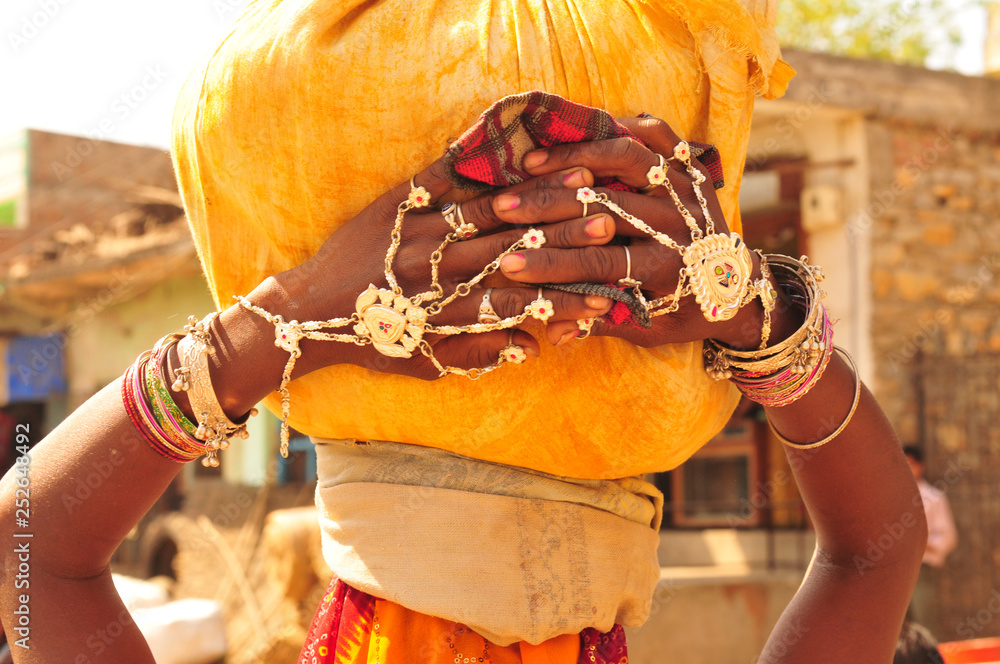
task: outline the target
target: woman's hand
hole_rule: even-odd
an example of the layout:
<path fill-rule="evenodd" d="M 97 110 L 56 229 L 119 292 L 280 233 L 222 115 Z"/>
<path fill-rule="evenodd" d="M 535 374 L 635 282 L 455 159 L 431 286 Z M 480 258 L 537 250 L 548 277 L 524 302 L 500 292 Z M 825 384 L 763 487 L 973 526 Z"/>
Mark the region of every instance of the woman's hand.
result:
<path fill-rule="evenodd" d="M 529 283 L 566 283 L 579 282 L 616 283 L 627 276 L 640 282 L 648 301 L 674 294 L 684 263 L 678 251 L 665 246 L 598 203 L 589 205 L 590 219 L 607 218 L 615 225 L 617 235 L 630 238 L 628 254 L 623 246 L 591 246 L 567 249 L 548 247 L 523 251 L 502 261 L 503 273 L 512 280 Z M 627 138 L 562 145 L 531 153 L 525 157 L 525 170 L 541 178 L 579 166 L 587 187 L 592 185 L 595 177 L 613 177 L 637 189 L 648 186 L 647 171 L 659 163 L 657 153 L 670 157 L 680 140 L 664 121 L 652 118 L 619 118 L 645 145 Z M 708 322 L 693 295 L 682 298 L 675 313 L 654 317 L 652 330 L 595 322 L 592 334 L 620 337 L 647 348 L 664 344 L 712 338 L 732 347 L 753 348 L 760 344 L 765 311 L 759 299 L 755 299 L 726 322 Z M 682 247 L 692 244 L 692 232 L 665 187 L 659 186 L 644 194 L 598 189 L 627 213 L 643 220 L 657 231 L 668 235 Z M 501 219 L 517 225 L 577 218 L 584 210 L 575 190 L 565 189 L 533 189 L 522 192 L 518 206 L 501 214 Z M 680 162 L 671 160 L 668 177 L 680 200 L 703 231 L 706 227 L 706 216 L 696 195 L 692 179 Z M 707 176 L 700 188 L 716 233 L 728 235 L 729 231 L 710 180 Z M 575 320 L 549 323 L 547 334 L 552 344 L 564 343 L 580 335 Z M 795 320 L 786 321 L 776 312 L 772 342 L 794 329 Z M 759 259 L 753 255 L 753 279 L 760 278 Z M 708 172 L 695 160 L 694 164 L 703 174 Z"/>
<path fill-rule="evenodd" d="M 379 288 L 388 288 L 385 260 L 401 202 L 406 200 L 411 188 L 407 181 L 385 194 L 337 231 L 324 244 L 316 255 L 300 266 L 264 281 L 249 297 L 250 301 L 287 321 L 317 321 L 348 317 L 355 312 L 356 298 L 372 284 Z M 512 228 L 504 219 L 505 206 L 517 196 L 553 190 L 572 192 L 585 183 L 582 168 L 551 172 L 513 187 L 485 194 L 462 203 L 462 218 L 479 230 L 474 238 L 449 243 L 441 255 L 437 282 L 446 298 L 523 237 L 528 228 Z M 427 190 L 435 205 L 406 211 L 401 227 L 401 240 L 391 268 L 403 294 L 409 298 L 432 288 L 431 258 L 452 231 L 440 208 L 441 199 L 453 193 L 440 160 L 414 177 L 414 184 Z M 417 349 L 409 359 L 389 358 L 368 345 L 302 340 L 303 357 L 296 363 L 295 377 L 334 363 L 350 363 L 389 373 L 396 373 L 427 379 L 438 378 L 439 370 Z M 530 357 L 539 353 L 539 343 L 526 332 L 503 330 L 483 333 L 425 337 L 439 363 L 468 369 L 495 364 L 502 348 L 511 342 L 522 346 Z M 547 247 L 567 249 L 601 245 L 613 239 L 614 227 L 603 218 L 595 220 L 576 219 L 549 225 L 544 230 Z M 554 313 L 549 322 L 569 321 L 606 314 L 612 303 L 606 298 L 546 290 L 543 297 L 552 301 Z M 479 283 L 465 297 L 460 297 L 427 320 L 433 326 L 463 326 L 476 323 L 486 289 Z M 518 316 L 538 295 L 537 288 L 493 288 L 489 298 L 499 318 Z M 230 317 L 247 314 L 236 308 L 223 316 L 222 324 L 234 324 Z M 273 332 L 264 327 L 257 331 L 273 341 Z M 352 334 L 351 327 L 330 331 Z"/>

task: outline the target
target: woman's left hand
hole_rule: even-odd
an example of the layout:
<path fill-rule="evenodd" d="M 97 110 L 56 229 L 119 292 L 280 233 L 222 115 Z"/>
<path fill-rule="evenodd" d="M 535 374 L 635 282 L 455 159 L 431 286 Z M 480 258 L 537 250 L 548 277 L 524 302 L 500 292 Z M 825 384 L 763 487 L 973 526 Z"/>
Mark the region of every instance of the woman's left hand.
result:
<path fill-rule="evenodd" d="M 512 280 L 529 283 L 617 283 L 627 276 L 642 283 L 641 289 L 649 301 L 674 294 L 685 262 L 678 251 L 664 245 L 599 203 L 590 203 L 588 214 L 603 213 L 614 221 L 617 235 L 630 237 L 627 253 L 623 246 L 593 246 L 574 249 L 535 249 L 506 257 L 500 265 L 505 275 Z M 649 117 L 617 119 L 646 144 L 627 138 L 561 145 L 528 154 L 524 161 L 525 170 L 536 176 L 582 166 L 584 178 L 591 187 L 595 177 L 612 177 L 639 190 L 649 184 L 647 172 L 659 162 L 658 153 L 669 159 L 680 140 L 664 121 Z M 678 309 L 671 314 L 654 317 L 651 330 L 627 325 L 612 325 L 596 320 L 591 334 L 620 337 L 644 347 L 712 338 L 734 348 L 756 348 L 760 343 L 765 309 L 756 297 L 728 321 L 709 322 L 692 295 L 681 298 Z M 665 186 L 657 186 L 646 194 L 600 189 L 615 205 L 686 247 L 692 243 L 692 233 Z M 584 207 L 574 189 L 524 191 L 516 207 L 500 215 L 510 224 L 527 224 L 551 222 L 580 217 Z M 675 192 L 703 232 L 706 227 L 706 216 L 695 193 L 693 180 L 681 163 L 671 159 L 667 173 Z M 716 234 L 730 233 L 707 171 L 695 159 L 694 164 L 706 177 L 700 188 Z M 553 344 L 566 343 L 581 334 L 575 320 L 549 324 L 546 335 Z M 771 343 L 784 336 L 782 330 L 795 322 L 785 323 L 776 310 Z M 759 258 L 753 254 L 753 275 L 739 275 L 744 278 L 760 279 Z"/>

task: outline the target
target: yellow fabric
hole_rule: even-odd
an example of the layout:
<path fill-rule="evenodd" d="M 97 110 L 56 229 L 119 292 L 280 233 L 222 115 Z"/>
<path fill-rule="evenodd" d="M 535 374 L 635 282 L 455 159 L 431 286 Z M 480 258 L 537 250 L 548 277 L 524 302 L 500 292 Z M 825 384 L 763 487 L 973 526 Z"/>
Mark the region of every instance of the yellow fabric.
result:
<path fill-rule="evenodd" d="M 223 43 L 185 85 L 176 108 L 173 147 L 181 190 L 210 288 L 223 308 L 269 275 L 304 262 L 335 229 L 380 194 L 430 163 L 493 101 L 509 94 L 538 88 L 624 116 L 646 111 L 667 120 L 682 137 L 717 144 L 723 157 L 727 187 L 720 192 L 722 207 L 733 229 L 739 229 L 737 199 L 754 95 L 777 96 L 792 74 L 780 60 L 772 25 L 776 1 L 734 0 L 523 0 L 256 0 Z M 312 374 L 292 384 L 292 425 L 307 434 L 332 438 L 379 439 L 434 446 L 464 455 L 570 477 L 615 478 L 677 467 L 722 427 L 738 401 L 734 387 L 707 378 L 698 342 L 644 350 L 618 340 L 596 338 L 557 349 L 546 346 L 540 360 L 494 372 L 475 382 L 456 376 L 429 383 L 342 365 Z M 276 411 L 278 402 L 274 394 L 266 404 Z"/>

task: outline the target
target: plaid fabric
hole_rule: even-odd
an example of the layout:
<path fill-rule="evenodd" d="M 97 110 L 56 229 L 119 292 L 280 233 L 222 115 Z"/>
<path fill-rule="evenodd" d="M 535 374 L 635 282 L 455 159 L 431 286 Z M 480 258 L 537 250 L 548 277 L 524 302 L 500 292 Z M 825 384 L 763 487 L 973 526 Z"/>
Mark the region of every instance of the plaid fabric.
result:
<path fill-rule="evenodd" d="M 561 144 L 627 137 L 639 140 L 604 110 L 573 103 L 559 96 L 539 91 L 533 91 L 503 98 L 495 103 L 481 115 L 478 122 L 449 147 L 444 159 L 448 179 L 458 188 L 478 193 L 523 182 L 531 177 L 521 166 L 524 155 L 534 150 Z M 642 328 L 651 328 L 651 321 L 647 312 L 629 291 L 610 286 L 579 284 L 544 284 L 549 288 L 577 293 L 600 294 L 615 300 L 612 310 L 602 319 L 609 324 L 627 324 Z M 715 146 L 690 141 L 691 154 L 701 162 L 717 190 L 724 186 L 721 158 Z M 612 178 L 598 178 L 594 186 L 633 192 L 637 190 Z"/>
<path fill-rule="evenodd" d="M 532 177 L 521 168 L 523 156 L 534 150 L 555 145 L 625 137 L 638 139 L 604 110 L 573 103 L 559 96 L 539 91 L 503 97 L 483 113 L 475 125 L 463 134 L 448 150 L 445 157 L 445 164 L 451 183 L 465 190 L 479 192 L 520 183 Z M 691 142 L 692 155 L 700 160 L 717 190 L 724 185 L 721 158 L 713 145 Z M 630 191 L 636 190 L 611 178 L 601 178 L 595 184 L 599 187 Z"/>

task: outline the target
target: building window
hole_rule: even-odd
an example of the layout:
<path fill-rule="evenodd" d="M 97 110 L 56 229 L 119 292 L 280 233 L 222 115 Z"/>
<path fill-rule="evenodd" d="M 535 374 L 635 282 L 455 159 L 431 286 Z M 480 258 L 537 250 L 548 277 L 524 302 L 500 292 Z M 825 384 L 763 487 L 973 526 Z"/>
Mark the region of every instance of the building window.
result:
<path fill-rule="evenodd" d="M 284 485 L 292 483 L 308 483 L 317 481 L 317 464 L 315 446 L 308 437 L 293 432 L 293 436 L 289 439 L 289 452 L 288 457 L 284 458 L 278 453 L 278 463 L 276 473 L 276 480 L 279 485 Z"/>
<path fill-rule="evenodd" d="M 680 467 L 671 473 L 670 491 L 671 519 L 675 527 L 708 527 L 740 525 L 745 526 L 759 526 L 762 517 L 758 511 L 749 519 L 739 517 L 743 505 L 750 501 L 760 466 L 756 431 L 758 423 L 753 419 L 744 417 L 733 421 L 723 431 Z"/>

